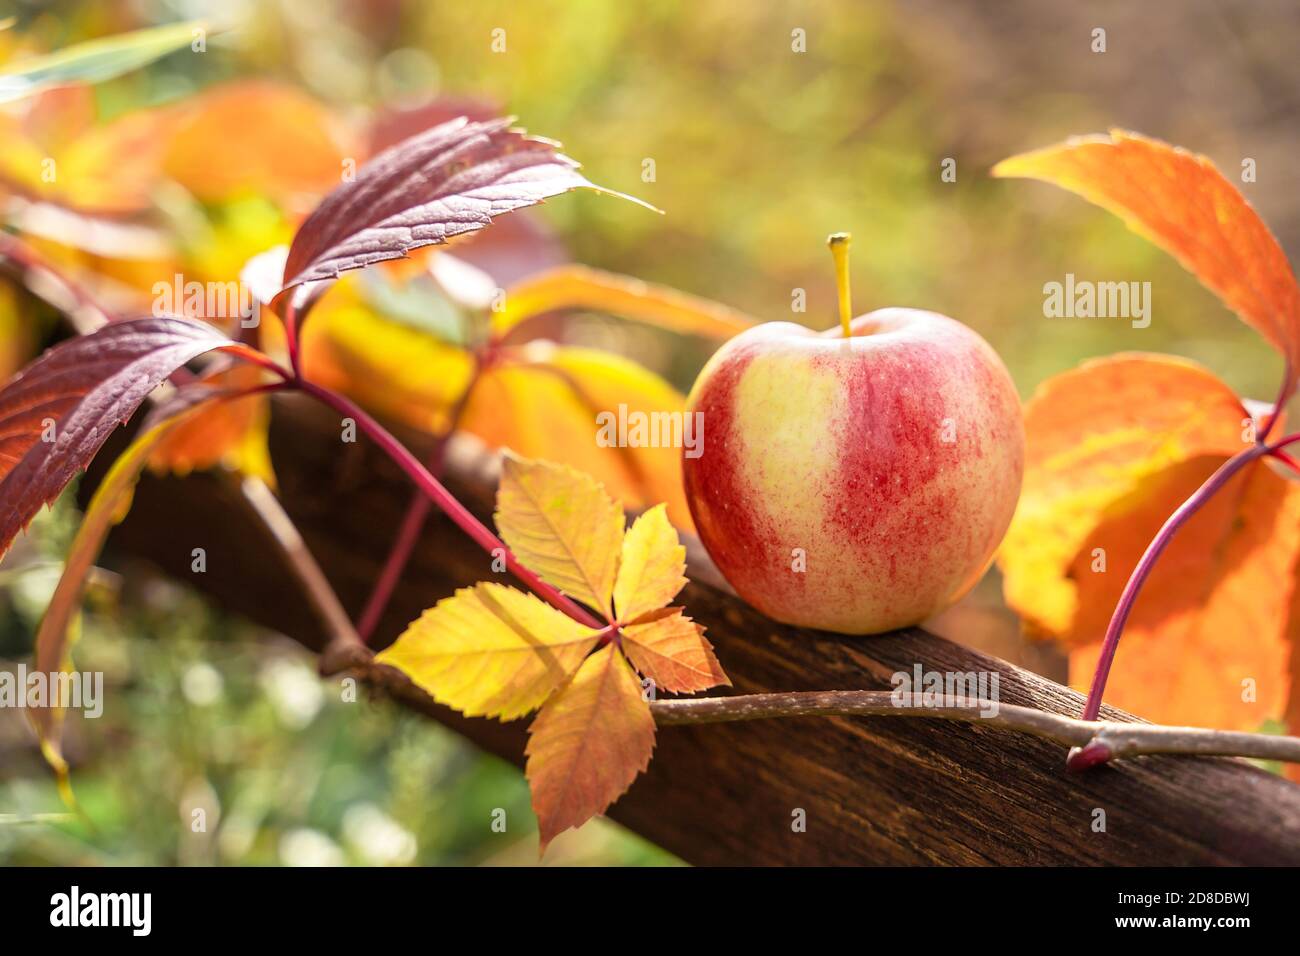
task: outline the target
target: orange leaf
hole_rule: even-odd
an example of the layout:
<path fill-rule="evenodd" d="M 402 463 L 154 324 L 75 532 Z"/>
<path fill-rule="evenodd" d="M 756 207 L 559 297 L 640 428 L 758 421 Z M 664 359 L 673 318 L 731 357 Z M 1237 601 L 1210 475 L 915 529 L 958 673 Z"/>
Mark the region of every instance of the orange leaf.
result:
<path fill-rule="evenodd" d="M 1254 731 L 1284 715 L 1290 684 L 1290 648 L 1286 631 L 1300 551 L 1300 484 L 1278 475 L 1269 465 L 1259 461 L 1234 477 L 1178 531 L 1148 578 L 1132 610 L 1106 689 L 1106 701 L 1158 722 Z M 1076 647 L 1070 655 L 1070 683 L 1085 690 L 1096 666 L 1102 635 L 1124 585 L 1144 550 L 1171 512 L 1221 464 L 1221 458 L 1203 457 L 1170 467 L 1109 507 L 1066 573 L 1078 586 L 1078 610 L 1064 638 Z"/>
<path fill-rule="evenodd" d="M 0 138 L 6 145 L 0 153 L 0 178 L 29 199 L 49 202 L 81 213 L 114 216 L 140 212 L 150 204 L 152 191 L 160 180 L 163 151 L 175 120 L 175 112 L 166 108 L 135 111 L 99 125 L 93 125 L 93 101 L 81 86 L 48 92 L 37 99 L 25 125 L 0 113 Z"/>
<path fill-rule="evenodd" d="M 581 825 L 615 801 L 647 767 L 654 747 L 655 724 L 637 676 L 612 644 L 589 656 L 570 682 L 545 705 L 529 729 L 526 770 L 539 823 L 541 852 L 560 832 Z"/>
<path fill-rule="evenodd" d="M 265 81 L 244 81 L 216 87 L 191 102 L 171 138 L 165 162 L 167 173 L 203 201 L 219 202 L 245 195 L 263 195 L 279 199 L 300 193 L 321 194 L 340 184 L 346 158 L 361 159 L 338 124 L 323 106 L 292 87 Z"/>
<path fill-rule="evenodd" d="M 149 463 L 153 472 L 183 475 L 223 464 L 240 473 L 257 477 L 274 487 L 267 443 L 269 405 L 265 395 L 251 395 L 211 403 L 171 431 L 154 450 Z M 255 387 L 262 379 L 262 372 L 256 366 L 240 363 L 204 379 L 202 385 L 210 387 L 216 394 L 229 394 Z"/>
<path fill-rule="evenodd" d="M 565 265 L 525 279 L 507 290 L 504 309 L 492 316 L 493 334 L 499 338 L 525 319 L 559 309 L 576 309 L 600 311 L 649 323 L 676 332 L 724 340 L 756 324 L 755 320 L 727 306 L 633 278 L 577 265 Z"/>
<path fill-rule="evenodd" d="M 1129 227 L 1171 254 L 1247 323 L 1266 337 L 1288 361 L 1287 396 L 1300 372 L 1300 287 L 1279 243 L 1249 203 L 1206 157 L 1122 130 L 1112 130 L 1109 136 L 1074 137 L 1065 143 L 1006 159 L 993 168 L 994 176 L 1035 178 L 1061 186 L 1118 215 Z"/>
<path fill-rule="evenodd" d="M 1007 602 L 1019 612 L 1032 629 L 1056 635 L 1068 633 L 1080 603 L 1076 582 L 1067 571 L 1107 508 L 1168 467 L 1205 456 L 1225 458 L 1245 448 L 1253 437 L 1246 428 L 1250 416 L 1234 393 L 1213 374 L 1192 362 L 1154 354 L 1128 353 L 1085 363 L 1044 383 L 1025 407 L 1026 459 L 1022 497 L 998 557 Z M 1166 517 L 1182 499 L 1167 502 Z"/>
<path fill-rule="evenodd" d="M 685 397 L 659 377 L 631 360 L 609 352 L 537 341 L 508 351 L 509 364 L 488 369 L 465 410 L 462 427 L 495 447 L 508 447 L 524 456 L 562 461 L 595 477 L 614 498 L 630 509 L 665 502 L 673 525 L 687 531 L 693 529 L 681 476 L 682 448 L 661 442 L 611 447 L 597 442 L 602 414 L 617 422 L 621 405 L 629 416 L 684 415 Z"/>
<path fill-rule="evenodd" d="M 731 683 L 713 652 L 712 645 L 704 636 L 704 629 L 685 615 L 680 608 L 665 608 L 642 617 L 635 623 L 622 628 L 622 648 L 637 670 L 655 683 L 658 688 L 674 693 L 692 693 Z"/>

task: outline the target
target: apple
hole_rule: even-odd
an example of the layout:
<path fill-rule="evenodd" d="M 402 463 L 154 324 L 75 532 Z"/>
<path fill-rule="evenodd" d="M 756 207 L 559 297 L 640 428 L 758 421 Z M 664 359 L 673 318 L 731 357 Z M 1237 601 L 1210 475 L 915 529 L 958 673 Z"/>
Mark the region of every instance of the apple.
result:
<path fill-rule="evenodd" d="M 788 322 L 763 323 L 726 342 L 701 371 L 687 401 L 703 445 L 682 459 L 686 494 L 699 536 L 721 572 L 743 599 L 779 622 L 852 634 L 875 634 L 915 624 L 954 603 L 981 578 L 1008 526 L 1020 492 L 1024 455 L 1024 433 L 1018 393 L 995 351 L 972 329 L 939 313 L 890 307 L 849 320 L 846 259 L 840 251 L 841 326 L 822 333 Z"/>

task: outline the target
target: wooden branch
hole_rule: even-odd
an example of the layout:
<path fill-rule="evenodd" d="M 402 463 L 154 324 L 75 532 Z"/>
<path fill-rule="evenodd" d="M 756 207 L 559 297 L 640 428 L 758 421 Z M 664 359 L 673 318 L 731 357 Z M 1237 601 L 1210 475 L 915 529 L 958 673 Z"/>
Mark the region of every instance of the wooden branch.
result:
<path fill-rule="evenodd" d="M 870 717 L 818 717 L 661 727 L 652 767 L 613 808 L 612 817 L 691 862 L 702 864 L 1002 863 L 1017 864 L 1300 864 L 1300 787 L 1234 759 L 1160 756 L 1135 758 L 1079 775 L 1067 774 L 1060 744 L 979 723 Z M 705 626 L 740 694 L 841 690 L 888 691 L 892 674 L 921 666 L 925 671 L 997 673 L 1001 703 L 1076 717 L 1081 696 L 1030 672 L 916 629 L 876 638 L 852 638 L 776 625 L 730 595 L 694 548 L 690 551 L 692 581 L 681 600 Z M 199 474 L 183 480 L 145 478 L 129 517 L 109 545 L 146 557 L 236 610 L 320 650 L 327 636 L 260 523 L 230 484 Z M 276 396 L 271 444 L 284 504 L 351 614 L 362 607 L 409 499 L 409 484 L 388 461 L 364 443 L 344 444 L 336 417 L 296 396 Z M 495 578 L 488 559 L 441 516 L 433 516 L 375 636 L 382 647 L 424 609 L 459 585 Z M 435 704 L 395 671 L 387 691 L 404 704 L 439 719 L 505 759 L 522 763 L 525 724 L 466 719 Z M 481 518 L 491 514 L 495 460 L 464 441 L 451 446 L 446 483 Z M 189 571 L 193 547 L 207 548 L 207 572 Z M 1129 715 L 1104 707 L 1106 721 L 1133 722 Z M 404 435 L 420 455 L 429 444 Z"/>
<path fill-rule="evenodd" d="M 1088 759 L 1067 761 L 1067 767 L 1084 770 L 1113 759 L 1154 754 L 1184 754 L 1243 757 L 1300 763 L 1300 737 L 1132 722 L 1092 722 L 1026 706 L 1003 704 L 998 700 L 942 695 L 927 699 L 925 692 L 900 694 L 896 691 L 813 691 L 656 700 L 650 706 L 658 726 L 717 723 L 810 716 L 867 716 L 968 721 L 1036 736 L 1072 747 L 1071 756 L 1082 750 Z"/>

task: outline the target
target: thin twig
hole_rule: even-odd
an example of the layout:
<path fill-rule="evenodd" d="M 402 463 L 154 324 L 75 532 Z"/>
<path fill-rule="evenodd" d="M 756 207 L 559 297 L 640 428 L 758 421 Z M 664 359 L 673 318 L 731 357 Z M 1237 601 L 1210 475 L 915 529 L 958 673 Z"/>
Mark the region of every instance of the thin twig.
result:
<path fill-rule="evenodd" d="M 369 659 L 367 654 L 356 655 L 356 649 L 364 650 L 364 644 L 353 627 L 351 620 L 325 575 L 278 499 L 264 481 L 247 475 L 239 482 L 242 495 L 274 537 L 285 558 L 329 635 L 328 642 L 322 653 L 321 668 L 323 672 L 333 673 L 346 663 L 361 664 Z"/>
<path fill-rule="evenodd" d="M 1184 754 L 1243 757 L 1300 763 L 1300 738 L 1200 728 L 1081 720 L 1028 707 L 962 697 L 944 699 L 942 706 L 926 705 L 925 695 L 899 695 L 889 691 L 828 691 L 777 693 L 655 701 L 649 706 L 658 725 L 694 724 L 806 716 L 860 716 L 909 717 L 956 720 L 1027 733 L 1073 747 L 1067 767 L 1079 771 L 1116 758 L 1155 754 Z"/>

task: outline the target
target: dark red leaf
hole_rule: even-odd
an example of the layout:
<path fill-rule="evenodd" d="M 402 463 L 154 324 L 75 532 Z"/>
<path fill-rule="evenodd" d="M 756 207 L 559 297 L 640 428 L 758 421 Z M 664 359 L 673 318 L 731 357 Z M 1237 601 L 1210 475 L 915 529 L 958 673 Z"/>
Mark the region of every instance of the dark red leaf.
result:
<path fill-rule="evenodd" d="M 291 246 L 284 272 L 284 288 L 336 277 L 342 272 L 405 256 L 411 250 L 440 243 L 488 225 L 494 217 L 579 187 L 597 188 L 577 171 L 578 163 L 559 153 L 554 143 L 528 137 L 523 132 L 509 128 L 508 118 L 474 123 L 462 117 L 434 127 L 377 155 L 359 171 L 355 180 L 335 188 L 300 227 Z"/>
<path fill-rule="evenodd" d="M 178 368 L 199 355 L 217 348 L 244 349 L 205 323 L 179 318 L 147 318 L 111 323 L 90 334 L 56 345 L 0 389 L 0 556 L 43 505 L 53 501 L 78 471 L 83 470 L 118 424 L 124 423 L 153 389 Z"/>

